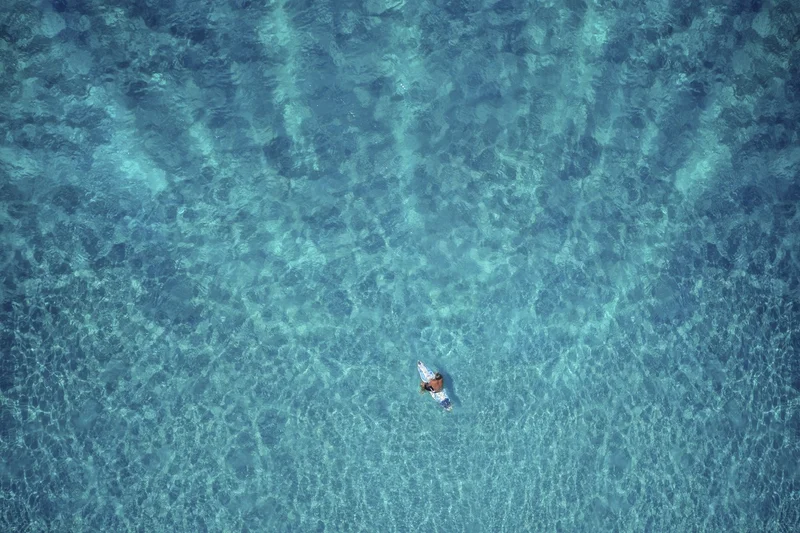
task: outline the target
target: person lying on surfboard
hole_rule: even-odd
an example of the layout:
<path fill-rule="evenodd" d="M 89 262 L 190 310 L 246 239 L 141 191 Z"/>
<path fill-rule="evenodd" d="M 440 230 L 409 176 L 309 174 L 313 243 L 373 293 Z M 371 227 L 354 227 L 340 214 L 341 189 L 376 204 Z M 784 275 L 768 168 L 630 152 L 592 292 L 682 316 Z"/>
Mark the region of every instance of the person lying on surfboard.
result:
<path fill-rule="evenodd" d="M 444 387 L 444 380 L 442 375 L 438 372 L 436 372 L 433 379 L 428 382 L 420 382 L 420 392 L 422 393 L 427 392 L 441 392 Z"/>

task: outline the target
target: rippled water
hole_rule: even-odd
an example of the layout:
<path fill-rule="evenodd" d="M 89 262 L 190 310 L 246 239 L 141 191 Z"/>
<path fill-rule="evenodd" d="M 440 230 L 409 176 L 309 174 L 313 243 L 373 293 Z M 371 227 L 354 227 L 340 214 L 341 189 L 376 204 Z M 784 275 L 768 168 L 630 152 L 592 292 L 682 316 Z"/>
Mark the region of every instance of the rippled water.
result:
<path fill-rule="evenodd" d="M 798 9 L 791 1 L 703 3 L 456 1 L 272 2 L 84 2 L 58 0 L 36 4 L 14 1 L 0 16 L 0 121 L 0 531 L 159 531 L 509 531 L 794 531 L 800 528 L 800 290 Z M 416 359 L 443 372 L 455 409 L 447 414 L 417 388 Z"/>

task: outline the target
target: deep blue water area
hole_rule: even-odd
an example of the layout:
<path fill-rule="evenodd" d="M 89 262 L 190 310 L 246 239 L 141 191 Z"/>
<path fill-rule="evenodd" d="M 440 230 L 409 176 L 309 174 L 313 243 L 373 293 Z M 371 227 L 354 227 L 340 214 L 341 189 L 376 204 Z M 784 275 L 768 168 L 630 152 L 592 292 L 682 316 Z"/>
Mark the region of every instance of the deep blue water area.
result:
<path fill-rule="evenodd" d="M 472 532 L 787 532 L 800 530 L 800 9 L 792 0 L 690 2 L 462 0 L 267 1 L 127 0 L 7 1 L 0 13 L 0 532 L 312 532 L 409 531 Z M 448 414 L 418 390 L 417 359 L 442 372 L 455 408 Z"/>

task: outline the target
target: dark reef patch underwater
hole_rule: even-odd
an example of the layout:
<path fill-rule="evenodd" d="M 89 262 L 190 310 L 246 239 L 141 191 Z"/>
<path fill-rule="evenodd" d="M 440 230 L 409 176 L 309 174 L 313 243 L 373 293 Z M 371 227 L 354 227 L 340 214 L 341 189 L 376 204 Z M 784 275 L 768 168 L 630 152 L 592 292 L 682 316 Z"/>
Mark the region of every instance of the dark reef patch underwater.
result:
<path fill-rule="evenodd" d="M 551 531 L 584 532 L 799 531 L 800 515 L 800 4 L 789 0 L 692 2 L 461 0 L 294 1 L 9 0 L 0 13 L 0 532 L 187 531 Z M 417 394 L 416 359 L 442 370 L 454 401 L 450 415 Z"/>

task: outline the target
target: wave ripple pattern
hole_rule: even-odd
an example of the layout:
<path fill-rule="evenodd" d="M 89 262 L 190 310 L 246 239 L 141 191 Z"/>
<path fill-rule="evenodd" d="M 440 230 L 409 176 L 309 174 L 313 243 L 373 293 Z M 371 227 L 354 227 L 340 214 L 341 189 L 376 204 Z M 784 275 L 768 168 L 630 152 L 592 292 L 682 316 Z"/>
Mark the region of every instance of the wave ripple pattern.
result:
<path fill-rule="evenodd" d="M 7 0 L 0 16 L 0 531 L 8 532 L 655 532 L 800 531 L 800 9 L 794 0 L 673 1 L 379 0 Z M 448 414 L 418 390 L 417 359 L 442 372 L 455 409 Z"/>

